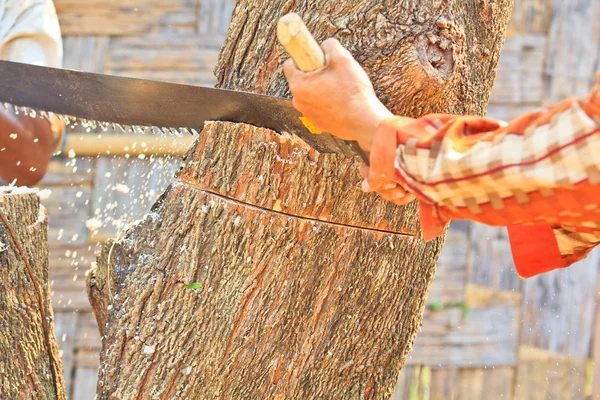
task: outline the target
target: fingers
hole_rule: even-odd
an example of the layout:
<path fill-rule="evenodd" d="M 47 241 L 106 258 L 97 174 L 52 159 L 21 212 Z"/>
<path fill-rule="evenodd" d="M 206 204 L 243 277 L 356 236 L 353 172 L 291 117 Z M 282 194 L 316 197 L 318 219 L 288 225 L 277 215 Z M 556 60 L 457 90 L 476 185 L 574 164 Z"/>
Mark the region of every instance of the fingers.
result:
<path fill-rule="evenodd" d="M 410 194 L 400 195 L 394 193 L 390 194 L 386 192 L 384 193 L 379 193 L 380 196 L 386 200 L 391 202 L 397 205 L 405 205 L 415 200 L 416 199 L 414 195 Z"/>
<path fill-rule="evenodd" d="M 335 38 L 330 38 L 322 42 L 321 47 L 325 55 L 326 67 L 334 67 L 342 62 L 353 61 L 354 59 L 350 52 Z M 284 75 L 288 81 L 296 77 L 310 75 L 314 73 L 305 73 L 299 70 L 292 59 L 289 59 L 284 62 L 283 67 Z M 318 70 L 313 72 L 318 72 Z"/>
<path fill-rule="evenodd" d="M 398 205 L 403 205 L 407 204 L 416 199 L 414 195 L 409 193 L 403 188 L 397 184 L 393 184 L 393 187 L 389 186 L 385 189 L 382 187 L 380 187 L 376 190 L 371 187 L 367 180 L 362 181 L 362 190 L 366 192 L 371 192 L 376 191 L 378 195 L 379 195 L 386 200 Z"/>
<path fill-rule="evenodd" d="M 335 49 L 340 47 L 344 48 L 343 47 L 339 42 L 337 39 L 332 37 L 325 40 L 321 43 L 321 47 L 325 54 L 330 53 Z"/>
<path fill-rule="evenodd" d="M 360 172 L 364 179 L 361 184 L 361 189 L 365 192 L 376 192 L 384 199 L 398 205 L 405 205 L 416 199 L 416 198 L 413 194 L 409 193 L 398 183 L 379 177 L 373 176 L 369 167 L 364 164 L 361 168 Z"/>
<path fill-rule="evenodd" d="M 326 64 L 329 65 L 331 61 L 336 59 L 339 54 L 339 48 L 343 48 L 343 47 L 336 38 L 329 38 L 322 42 L 321 47 L 325 55 Z"/>
<path fill-rule="evenodd" d="M 370 168 L 368 165 L 364 164 L 362 164 L 360 168 L 360 173 L 363 178 L 367 178 L 370 170 Z"/>
<path fill-rule="evenodd" d="M 341 57 L 344 58 L 348 57 L 352 58 L 349 52 L 341 45 L 337 39 L 333 38 L 329 38 L 322 43 L 321 47 L 325 55 L 326 65 L 328 65 L 330 59 L 337 59 Z M 298 69 L 294 61 L 290 58 L 285 61 L 283 65 L 283 71 L 286 78 L 289 81 L 295 77 L 299 76 L 303 76 L 311 73 L 305 73 Z"/>
<path fill-rule="evenodd" d="M 297 67 L 294 61 L 290 58 L 285 61 L 283 65 L 283 71 L 286 78 L 289 81 L 295 77 L 297 75 L 303 73 Z"/>
<path fill-rule="evenodd" d="M 321 47 L 325 55 L 326 63 L 329 66 L 333 67 L 341 62 L 345 62 L 355 60 L 351 54 L 336 38 L 330 38 L 321 43 Z"/>

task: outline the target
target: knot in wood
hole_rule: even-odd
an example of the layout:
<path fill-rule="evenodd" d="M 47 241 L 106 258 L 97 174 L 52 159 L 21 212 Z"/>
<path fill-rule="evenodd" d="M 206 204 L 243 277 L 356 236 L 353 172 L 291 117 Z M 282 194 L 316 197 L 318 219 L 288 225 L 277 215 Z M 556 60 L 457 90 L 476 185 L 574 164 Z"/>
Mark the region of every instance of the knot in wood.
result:
<path fill-rule="evenodd" d="M 439 17 L 429 30 L 423 32 L 416 37 L 414 44 L 420 63 L 427 73 L 438 80 L 444 81 L 448 81 L 452 79 L 459 64 L 460 64 L 465 43 L 465 36 L 463 31 L 454 22 L 449 19 L 444 17 Z"/>

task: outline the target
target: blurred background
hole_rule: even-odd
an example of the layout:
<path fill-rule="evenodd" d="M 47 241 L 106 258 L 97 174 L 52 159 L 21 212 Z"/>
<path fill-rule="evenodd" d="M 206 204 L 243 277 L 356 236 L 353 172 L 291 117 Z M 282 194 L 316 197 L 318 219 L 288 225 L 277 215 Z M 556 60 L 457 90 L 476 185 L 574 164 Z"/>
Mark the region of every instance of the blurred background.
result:
<path fill-rule="evenodd" d="M 597 251 L 572 268 L 521 281 L 515 272 L 506 231 L 457 220 L 451 226 L 429 298 L 429 305 L 412 353 L 398 381 L 394 399 L 600 399 L 600 374 L 594 371 L 593 362 L 600 360 L 600 309 L 597 304 L 599 255 Z M 145 152 L 145 157 L 125 154 L 87 158 L 72 154 L 54 158 L 41 186 L 53 192 L 45 202 L 50 218 L 50 269 L 57 336 L 61 349 L 69 397 L 78 400 L 94 399 L 101 341 L 85 290 L 85 274 L 101 242 L 117 236 L 122 226 L 144 215 L 171 180 L 179 162 L 177 156 L 163 156 Z M 65 68 L 200 85 L 213 85 L 212 71 L 227 29 L 235 0 L 54 0 L 64 34 Z M 594 72 L 600 69 L 600 2 L 596 0 L 516 0 L 513 18 L 507 37 L 487 115 L 506 120 L 569 96 L 587 96 L 594 82 Z M 87 134 L 81 129 L 73 128 L 70 135 Z"/>

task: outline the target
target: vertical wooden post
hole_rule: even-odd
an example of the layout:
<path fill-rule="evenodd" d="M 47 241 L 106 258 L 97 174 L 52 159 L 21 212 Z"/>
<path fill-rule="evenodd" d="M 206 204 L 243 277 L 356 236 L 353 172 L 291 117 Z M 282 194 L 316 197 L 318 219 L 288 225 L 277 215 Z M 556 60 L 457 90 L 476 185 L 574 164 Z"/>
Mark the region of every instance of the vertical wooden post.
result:
<path fill-rule="evenodd" d="M 30 189 L 0 187 L 0 397 L 4 399 L 65 399 L 62 366 L 55 337 L 48 279 L 48 255 L 47 220 L 45 210 L 41 204 L 36 190 Z"/>

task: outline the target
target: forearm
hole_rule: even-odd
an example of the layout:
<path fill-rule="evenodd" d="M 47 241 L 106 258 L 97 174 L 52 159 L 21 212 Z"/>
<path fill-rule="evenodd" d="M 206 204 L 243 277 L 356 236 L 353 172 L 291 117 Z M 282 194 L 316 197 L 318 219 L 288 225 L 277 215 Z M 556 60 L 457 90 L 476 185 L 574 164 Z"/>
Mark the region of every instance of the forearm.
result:
<path fill-rule="evenodd" d="M 0 177 L 7 182 L 11 182 L 16 179 L 18 185 L 35 185 L 45 174 L 52 150 L 53 135 L 50 123 L 46 119 L 33 118 L 23 115 L 17 115 L 1 110 L 0 115 Z"/>
<path fill-rule="evenodd" d="M 446 115 L 433 115 L 411 121 L 394 118 L 384 121 L 377 131 L 374 143 L 378 143 L 378 137 L 394 137 L 397 147 L 393 160 L 392 177 L 420 199 L 420 218 L 424 239 L 429 240 L 442 233 L 446 224 L 453 219 L 466 219 L 497 226 L 507 226 L 513 254 L 517 270 L 522 277 L 528 277 L 557 268 L 563 268 L 582 258 L 600 242 L 600 163 L 597 156 L 600 151 L 600 85 L 588 101 L 567 100 L 549 109 L 526 115 L 503 127 L 492 119 Z"/>
<path fill-rule="evenodd" d="M 556 192 L 579 190 L 598 174 L 597 152 L 600 148 L 599 124 L 596 120 L 600 114 L 600 107 L 590 103 L 568 100 L 551 109 L 525 116 L 504 127 L 492 120 L 474 117 L 430 116 L 401 128 L 396 164 L 397 172 L 405 185 L 425 202 L 436 206 L 442 219 L 471 219 L 493 225 L 507 225 L 538 221 L 571 222 L 557 214 L 565 208 L 558 204 L 548 208 L 545 198 L 556 199 Z M 419 139 L 412 135 L 410 129 L 420 129 L 431 132 Z"/>

